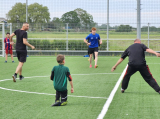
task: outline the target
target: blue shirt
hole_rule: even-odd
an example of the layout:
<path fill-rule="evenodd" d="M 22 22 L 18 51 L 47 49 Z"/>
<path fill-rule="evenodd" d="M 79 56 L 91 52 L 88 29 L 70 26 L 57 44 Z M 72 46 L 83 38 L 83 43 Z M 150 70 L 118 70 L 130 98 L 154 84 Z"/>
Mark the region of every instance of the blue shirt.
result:
<path fill-rule="evenodd" d="M 100 38 L 99 34 L 96 33 L 95 35 L 91 34 L 89 34 L 86 38 L 87 41 L 88 39 L 88 43 L 91 43 L 91 45 L 89 45 L 89 48 L 93 48 L 98 47 L 98 43 Z"/>

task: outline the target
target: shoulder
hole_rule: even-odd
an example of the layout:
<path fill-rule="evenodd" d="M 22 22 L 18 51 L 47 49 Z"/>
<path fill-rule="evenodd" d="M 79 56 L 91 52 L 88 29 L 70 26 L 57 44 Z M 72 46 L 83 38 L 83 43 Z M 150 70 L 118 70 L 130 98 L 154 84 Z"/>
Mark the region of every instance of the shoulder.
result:
<path fill-rule="evenodd" d="M 52 70 L 52 71 L 56 69 L 58 66 L 54 66 Z"/>
<path fill-rule="evenodd" d="M 96 32 L 96 36 L 99 36 L 98 32 L 97 34 Z"/>
<path fill-rule="evenodd" d="M 21 30 L 19 29 L 15 30 L 16 32 Z"/>
<path fill-rule="evenodd" d="M 27 34 L 27 31 L 23 31 L 25 30 L 21 31 L 26 34 Z"/>
<path fill-rule="evenodd" d="M 68 70 L 70 69 L 66 66 L 63 67 L 67 70 Z"/>
<path fill-rule="evenodd" d="M 86 37 L 89 37 L 93 34 L 90 34 Z"/>

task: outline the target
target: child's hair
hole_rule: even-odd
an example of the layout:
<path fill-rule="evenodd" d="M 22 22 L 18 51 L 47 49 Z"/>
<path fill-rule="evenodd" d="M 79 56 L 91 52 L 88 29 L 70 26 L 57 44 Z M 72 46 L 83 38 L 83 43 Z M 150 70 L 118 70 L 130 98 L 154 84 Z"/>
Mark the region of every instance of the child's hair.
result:
<path fill-rule="evenodd" d="M 60 54 L 57 56 L 57 62 L 59 63 L 63 63 L 64 58 L 65 59 L 64 55 Z"/>
<path fill-rule="evenodd" d="M 9 31 L 8 33 L 7 31 L 6 35 L 9 34 L 10 35 Z"/>
<path fill-rule="evenodd" d="M 95 32 L 96 28 L 94 27 L 92 27 L 91 31 L 94 30 Z"/>

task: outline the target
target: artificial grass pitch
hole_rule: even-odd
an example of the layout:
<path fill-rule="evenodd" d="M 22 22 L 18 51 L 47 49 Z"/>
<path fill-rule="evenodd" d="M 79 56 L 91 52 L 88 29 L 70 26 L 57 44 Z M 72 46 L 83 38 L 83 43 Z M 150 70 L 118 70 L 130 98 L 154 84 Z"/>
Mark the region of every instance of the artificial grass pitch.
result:
<path fill-rule="evenodd" d="M 119 58 L 120 57 L 99 57 L 98 62 L 98 68 L 89 68 L 88 58 L 80 57 L 67 56 L 65 59 L 66 63 L 65 66 L 69 67 L 73 79 L 74 91 L 75 91 L 72 95 L 70 92 L 70 86 L 68 81 L 68 103 L 66 106 L 58 107 L 49 107 L 54 103 L 55 97 L 55 91 L 52 82 L 49 77 L 53 66 L 58 65 L 56 61 L 56 57 L 33 57 L 31 56 L 27 58 L 27 61 L 24 65 L 23 70 L 23 74 L 26 78 L 21 81 L 18 78 L 16 83 L 13 82 L 11 77 L 15 71 L 18 64 L 17 58 L 14 59 L 16 63 L 11 63 L 10 56 L 8 59 L 8 63 L 3 63 L 5 59 L 0 56 L 0 70 L 1 74 L 0 76 L 0 80 L 9 79 L 5 81 L 0 81 L 0 87 L 5 89 L 0 89 L 0 118 L 10 119 L 13 118 L 24 118 L 29 119 L 34 118 L 55 119 L 59 119 L 63 118 L 68 119 L 92 119 L 97 118 L 101 111 L 106 101 L 119 78 L 127 63 L 127 59 L 118 67 L 116 71 L 112 73 L 110 70 Z M 128 119 L 135 118 L 143 118 L 148 119 L 151 117 L 155 118 L 159 118 L 159 105 L 158 103 L 160 95 L 153 90 L 142 78 L 139 73 L 137 73 L 131 78 L 130 83 L 128 88 L 123 95 L 120 92 L 120 86 L 116 93 L 105 117 L 103 118 L 110 119 L 120 119 L 124 118 Z M 159 59 L 155 57 L 151 57 L 147 58 L 147 63 L 152 63 L 149 66 L 153 76 L 157 81 L 160 85 L 158 68 L 159 64 L 158 63 Z M 94 66 L 94 60 L 92 65 Z M 152 64 L 153 61 L 155 64 Z"/>

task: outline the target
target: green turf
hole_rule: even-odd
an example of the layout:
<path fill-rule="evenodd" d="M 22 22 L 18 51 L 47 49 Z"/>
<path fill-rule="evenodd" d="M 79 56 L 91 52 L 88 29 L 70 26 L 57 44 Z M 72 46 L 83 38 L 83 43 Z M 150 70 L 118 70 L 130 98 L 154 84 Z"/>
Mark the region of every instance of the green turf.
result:
<path fill-rule="evenodd" d="M 29 118 L 60 119 L 64 118 L 67 119 L 85 119 L 83 118 L 92 119 L 97 118 L 102 109 L 103 106 L 107 99 L 97 99 L 74 97 L 68 97 L 68 105 L 63 107 L 49 107 L 54 102 L 55 96 L 51 95 L 46 95 L 30 94 L 19 92 L 8 91 L 0 89 L 1 98 L 0 109 L 0 117 L 5 119 L 16 118 L 14 119 L 20 118 L 24 118 L 31 119 Z M 70 92 L 70 86 L 68 82 L 68 95 L 80 96 L 101 97 L 108 97 L 110 93 L 118 79 L 121 74 L 122 70 L 125 66 L 125 62 L 115 73 L 120 73 L 118 74 L 93 74 L 95 73 L 111 73 L 111 68 L 118 58 L 114 57 L 105 58 L 101 57 L 99 59 L 99 68 L 96 69 L 92 68 L 90 70 L 89 65 L 88 58 L 80 57 L 66 57 L 66 66 L 68 66 L 72 75 L 73 79 L 74 89 L 75 91 L 72 95 Z M 49 77 L 31 78 L 27 78 L 21 81 L 17 80 L 16 84 L 11 80 L 0 82 L 0 87 L 11 89 L 43 93 L 51 94 L 55 94 L 55 91 L 53 87 L 52 83 L 49 79 L 52 67 L 55 65 L 57 65 L 55 57 L 29 57 L 24 65 L 23 70 L 23 74 L 25 77 L 40 76 L 47 76 Z M 14 72 L 18 63 L 15 57 L 15 63 L 11 63 L 10 56 L 7 64 L 3 63 L 5 58 L 0 57 L 1 67 L 0 71 L 4 75 L 0 75 L 0 80 L 5 79 L 11 79 L 11 76 Z M 91 74 L 93 75 L 74 75 L 76 74 Z"/>
<path fill-rule="evenodd" d="M 139 72 L 136 73 L 136 74 L 131 77 L 128 88 L 123 95 L 120 91 L 120 88 L 122 87 L 119 87 L 118 91 L 117 91 L 113 100 L 105 117 L 105 119 L 110 119 L 112 116 L 112 119 L 153 119 L 158 118 L 160 117 L 160 113 L 159 102 L 160 95 L 156 92 L 144 81 Z M 156 80 L 158 84 L 160 84 L 160 80 L 159 65 L 159 58 L 153 57 L 148 57 L 147 60 L 148 65 L 153 76 Z"/>
<path fill-rule="evenodd" d="M 69 96 L 67 105 L 63 107 L 49 107 L 54 101 L 55 97 L 54 95 L 32 94 L 21 92 L 16 92 L 5 90 L 0 89 L 0 118 L 5 119 L 20 119 L 24 118 L 29 119 L 35 119 L 39 118 L 46 119 L 63 119 L 61 118 L 70 119 L 96 119 L 100 113 L 107 99 L 94 99 L 82 97 L 73 97 Z M 114 73 L 119 73 L 117 74 L 95 74 L 98 73 L 111 73 L 111 67 L 115 64 L 119 57 L 99 57 L 98 65 L 99 67 L 97 69 L 89 68 L 88 58 L 80 57 L 71 57 L 67 56 L 65 65 L 68 66 L 72 75 L 73 79 L 74 89 L 75 91 L 72 95 L 70 92 L 70 86 L 68 82 L 68 95 L 79 96 L 100 97 L 104 97 L 108 98 L 111 92 L 114 87 L 127 63 L 127 59 L 121 64 Z M 155 118 L 159 118 L 159 95 L 151 88 L 144 81 L 141 76 L 137 73 L 132 77 L 128 88 L 124 94 L 120 94 L 120 86 L 116 93 L 114 98 L 104 119 L 137 119 L 142 118 L 146 119 Z M 53 87 L 52 83 L 49 79 L 52 67 L 57 64 L 55 57 L 28 57 L 27 61 L 24 65 L 23 70 L 23 74 L 25 77 L 40 76 L 47 76 L 43 77 L 26 78 L 21 81 L 17 80 L 16 84 L 11 80 L 0 82 L 0 87 L 17 90 L 50 94 L 55 94 L 55 91 Z M 7 79 L 11 79 L 11 76 L 14 72 L 18 63 L 17 59 L 15 58 L 15 63 L 11 63 L 10 56 L 7 64 L 3 63 L 5 58 L 0 57 L 0 70 L 1 74 L 0 76 L 0 80 Z M 150 69 L 158 83 L 160 83 L 159 78 L 160 74 L 159 73 L 158 64 L 149 64 Z M 148 63 L 158 63 L 159 59 L 155 57 L 148 57 L 147 60 Z M 92 74 L 90 75 L 83 75 L 85 74 Z M 82 75 L 75 75 L 80 74 Z"/>

